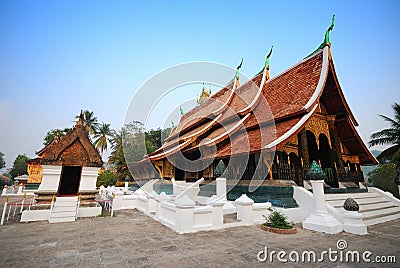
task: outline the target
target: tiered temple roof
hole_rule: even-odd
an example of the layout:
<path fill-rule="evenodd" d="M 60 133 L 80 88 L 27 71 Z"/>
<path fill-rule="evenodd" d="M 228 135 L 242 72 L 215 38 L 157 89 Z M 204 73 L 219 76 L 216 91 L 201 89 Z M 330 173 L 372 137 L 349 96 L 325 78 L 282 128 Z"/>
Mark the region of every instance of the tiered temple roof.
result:
<path fill-rule="evenodd" d="M 203 158 L 220 158 L 245 153 L 255 153 L 265 149 L 279 149 L 301 131 L 313 115 L 323 108 L 328 114 L 336 116 L 335 126 L 342 142 L 352 155 L 358 156 L 361 165 L 377 164 L 377 162 L 365 145 L 355 128 L 358 124 L 345 99 L 336 75 L 329 45 L 326 45 L 305 59 L 273 78 L 264 82 L 260 88 L 263 73 L 258 74 L 249 81 L 236 89 L 232 82 L 209 98 L 200 106 L 196 107 L 182 116 L 179 125 L 174 128 L 162 147 L 147 157 L 152 161 L 161 159 L 177 152 L 188 153 L 199 148 L 201 139 L 207 138 L 211 140 L 210 144 L 216 144 L 217 148 L 216 155 L 203 154 Z M 270 126 L 275 123 L 275 130 Z M 207 146 L 206 142 L 201 146 Z"/>

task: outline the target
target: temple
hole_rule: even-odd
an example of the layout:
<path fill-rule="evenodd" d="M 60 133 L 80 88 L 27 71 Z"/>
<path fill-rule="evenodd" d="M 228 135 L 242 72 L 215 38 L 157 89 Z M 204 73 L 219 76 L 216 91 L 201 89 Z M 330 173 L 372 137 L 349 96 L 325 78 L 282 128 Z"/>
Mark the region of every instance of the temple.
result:
<path fill-rule="evenodd" d="M 350 109 L 338 80 L 330 48 L 329 33 L 331 26 L 328 30 L 323 43 L 320 47 L 304 59 L 275 77 L 269 78 L 269 53 L 263 70 L 249 81 L 240 86 L 238 72 L 228 85 L 206 99 L 198 106 L 183 115 L 178 125 L 172 129 L 171 133 L 160 149 L 148 155 L 130 169 L 135 179 L 147 179 L 159 177 L 188 181 L 194 181 L 203 177 L 207 180 L 213 180 L 222 175 L 229 181 L 235 179 L 239 180 L 239 184 L 250 185 L 251 179 L 260 180 L 263 185 L 272 185 L 287 186 L 294 185 L 305 186 L 305 171 L 314 159 L 322 167 L 326 174 L 325 186 L 333 188 L 359 187 L 359 182 L 364 182 L 362 165 L 376 165 L 377 161 L 367 148 L 357 132 L 358 123 Z M 180 156 L 194 162 L 189 165 L 185 162 L 179 163 Z"/>
<path fill-rule="evenodd" d="M 94 199 L 96 192 L 96 182 L 99 171 L 103 163 L 98 151 L 91 142 L 88 133 L 88 129 L 83 122 L 82 112 L 76 124 L 71 131 L 61 138 L 57 136 L 46 146 L 37 153 L 38 157 L 27 161 L 29 176 L 28 183 L 40 183 L 36 197 L 36 201 L 47 201 L 51 200 L 53 195 L 58 196 L 74 196 L 81 195 L 82 199 Z"/>

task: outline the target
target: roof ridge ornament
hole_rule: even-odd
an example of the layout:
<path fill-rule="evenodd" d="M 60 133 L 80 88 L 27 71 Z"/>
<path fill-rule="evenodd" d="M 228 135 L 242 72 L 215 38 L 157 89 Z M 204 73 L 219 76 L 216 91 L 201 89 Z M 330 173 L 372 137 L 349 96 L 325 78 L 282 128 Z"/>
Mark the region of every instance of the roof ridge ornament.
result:
<path fill-rule="evenodd" d="M 240 63 L 236 68 L 235 78 L 236 80 L 235 89 L 239 87 L 240 87 L 239 71 L 239 70 L 242 66 L 243 62 L 243 58 L 242 58 Z"/>
<path fill-rule="evenodd" d="M 76 126 L 80 126 L 84 124 L 84 119 L 83 110 L 81 110 L 80 113 L 78 120 L 76 124 Z"/>
<path fill-rule="evenodd" d="M 318 51 L 326 46 L 330 47 L 331 44 L 330 39 L 330 31 L 332 31 L 334 27 L 335 15 L 333 15 L 332 18 L 331 24 L 328 28 L 325 33 L 324 40 L 316 50 L 315 50 L 304 58 L 305 59 L 313 55 Z"/>
<path fill-rule="evenodd" d="M 326 46 L 324 45 L 328 45 L 330 48 L 330 43 L 331 45 L 329 38 L 329 34 L 331 30 L 332 32 L 334 25 L 335 15 L 333 15 L 332 18 L 331 24 L 327 30 L 326 31 L 323 45 Z"/>
<path fill-rule="evenodd" d="M 262 74 L 260 73 L 264 73 L 263 72 L 267 67 L 268 73 L 268 79 L 267 79 L 268 81 L 270 77 L 269 76 L 269 59 L 271 55 L 273 50 L 273 46 L 272 45 L 270 51 L 266 57 L 265 61 L 265 65 L 264 66 L 261 70 L 261 71 L 256 74 L 257 75 Z"/>
<path fill-rule="evenodd" d="M 269 68 L 270 68 L 269 59 L 271 55 L 273 50 L 273 46 L 272 45 L 269 53 L 266 58 L 265 63 L 265 67 L 264 67 L 266 70 L 266 81 L 270 79 Z"/>

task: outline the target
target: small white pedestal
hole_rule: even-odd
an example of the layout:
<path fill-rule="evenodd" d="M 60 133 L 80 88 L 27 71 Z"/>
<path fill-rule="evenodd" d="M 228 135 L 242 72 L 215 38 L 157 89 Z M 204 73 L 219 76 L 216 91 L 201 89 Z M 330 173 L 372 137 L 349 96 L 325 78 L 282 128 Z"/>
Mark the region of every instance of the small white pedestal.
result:
<path fill-rule="evenodd" d="M 328 213 L 326 206 L 326 201 L 325 201 L 323 185 L 324 181 L 322 180 L 311 180 L 312 187 L 313 191 L 314 201 L 314 211 L 306 220 L 302 222 L 304 229 L 307 229 L 330 234 L 335 234 L 343 231 L 343 225 L 336 219 Z"/>

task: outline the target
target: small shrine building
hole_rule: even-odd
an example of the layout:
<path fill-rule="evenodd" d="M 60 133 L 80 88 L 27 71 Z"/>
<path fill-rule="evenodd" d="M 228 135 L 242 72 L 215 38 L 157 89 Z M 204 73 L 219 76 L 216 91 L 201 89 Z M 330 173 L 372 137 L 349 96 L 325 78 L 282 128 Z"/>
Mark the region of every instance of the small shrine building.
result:
<path fill-rule="evenodd" d="M 88 128 L 83 124 L 83 114 L 81 113 L 76 124 L 66 135 L 61 138 L 57 136 L 45 147 L 36 153 L 39 157 L 27 161 L 28 165 L 29 178 L 28 183 L 40 183 L 36 198 L 39 201 L 50 201 L 53 195 L 60 196 L 72 196 L 81 195 L 81 199 L 94 199 L 96 192 L 96 180 L 103 163 L 99 153 L 90 140 Z"/>

